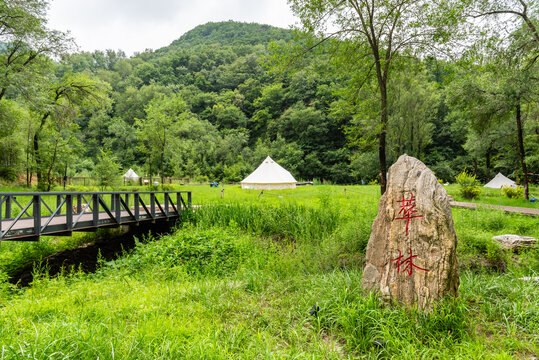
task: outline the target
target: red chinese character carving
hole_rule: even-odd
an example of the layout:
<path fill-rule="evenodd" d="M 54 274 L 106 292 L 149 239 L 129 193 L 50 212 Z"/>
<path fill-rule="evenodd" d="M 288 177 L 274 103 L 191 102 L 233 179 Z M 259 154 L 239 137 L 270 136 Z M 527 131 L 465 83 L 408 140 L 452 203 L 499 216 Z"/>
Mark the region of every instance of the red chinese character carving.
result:
<path fill-rule="evenodd" d="M 409 223 L 412 218 L 419 218 L 424 216 L 418 215 L 414 216 L 417 212 L 416 208 L 415 199 L 413 193 L 410 193 L 410 200 L 405 199 L 405 195 L 403 194 L 402 200 L 396 202 L 401 203 L 401 209 L 398 214 L 403 216 L 394 220 L 407 220 L 406 227 L 406 236 L 409 232 Z"/>
<path fill-rule="evenodd" d="M 409 252 L 410 252 L 410 256 L 403 260 L 402 259 L 404 255 L 402 255 L 400 250 L 398 250 L 399 254 L 400 255 L 396 258 L 391 260 L 391 262 L 396 262 L 396 268 L 398 273 L 402 272 L 401 271 L 401 267 L 402 265 L 406 265 L 402 270 L 403 272 L 407 272 L 409 276 L 412 276 L 413 270 L 414 268 L 423 271 L 429 272 L 430 270 L 425 269 L 419 267 L 414 264 L 412 260 L 418 256 L 416 255 L 412 255 L 412 251 L 410 247 Z"/>

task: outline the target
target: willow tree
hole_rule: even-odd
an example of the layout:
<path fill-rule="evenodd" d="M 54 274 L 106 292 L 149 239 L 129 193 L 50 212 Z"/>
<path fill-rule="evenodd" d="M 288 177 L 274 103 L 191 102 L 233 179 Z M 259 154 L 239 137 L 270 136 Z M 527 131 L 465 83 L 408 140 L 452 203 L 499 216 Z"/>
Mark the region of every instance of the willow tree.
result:
<path fill-rule="evenodd" d="M 306 50 L 310 50 L 327 41 L 336 48 L 332 53 L 346 64 L 341 69 L 357 69 L 360 63 L 361 73 L 352 75 L 353 80 L 348 86 L 352 94 L 360 94 L 363 86 L 373 80 L 378 96 L 376 113 L 377 123 L 378 153 L 381 181 L 381 192 L 385 193 L 387 168 L 386 153 L 386 139 L 389 125 L 388 102 L 388 86 L 398 58 L 402 56 L 408 56 L 425 51 L 442 51 L 440 45 L 448 42 L 451 37 L 457 34 L 456 24 L 460 21 L 460 7 L 448 8 L 446 3 L 426 0 L 288 0 L 293 12 L 300 18 L 303 30 L 319 39 Z"/>

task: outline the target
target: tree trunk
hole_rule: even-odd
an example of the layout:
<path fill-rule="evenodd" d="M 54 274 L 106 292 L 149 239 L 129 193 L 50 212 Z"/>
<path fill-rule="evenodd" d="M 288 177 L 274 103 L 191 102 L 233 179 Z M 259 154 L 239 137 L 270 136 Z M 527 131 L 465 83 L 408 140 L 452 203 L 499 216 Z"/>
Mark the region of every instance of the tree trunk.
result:
<path fill-rule="evenodd" d="M 30 162 L 30 153 L 28 144 L 27 143 L 26 150 L 26 184 L 28 188 L 31 186 L 31 181 Z"/>
<path fill-rule="evenodd" d="M 31 129 L 30 122 L 28 122 L 28 130 L 27 137 L 26 141 L 27 141 L 25 148 L 26 152 L 26 181 L 27 187 L 31 187 L 32 174 L 31 170 L 30 159 L 30 151 L 31 153 L 30 147 L 30 143 L 32 139 L 31 134 Z"/>
<path fill-rule="evenodd" d="M 379 154 L 380 170 L 381 192 L 382 196 L 385 193 L 387 184 L 387 174 L 386 151 L 386 138 L 388 117 L 387 106 L 387 93 L 386 82 L 382 81 L 379 85 L 380 89 L 381 101 L 381 126 L 379 138 Z"/>
<path fill-rule="evenodd" d="M 422 137 L 421 137 L 419 129 L 418 130 L 418 135 L 417 154 L 417 159 L 423 161 L 421 156 L 422 152 Z M 418 126 L 419 128 L 419 125 Z"/>
<path fill-rule="evenodd" d="M 52 183 L 52 177 L 51 179 L 52 172 L 56 159 L 57 155 L 58 145 L 60 137 L 60 133 L 56 139 L 55 146 L 52 160 L 47 173 L 47 192 L 50 191 Z"/>
<path fill-rule="evenodd" d="M 485 157 L 486 165 L 486 175 L 487 181 L 490 181 L 491 179 L 490 170 L 491 166 L 490 162 L 491 150 L 490 145 L 487 149 Z"/>
<path fill-rule="evenodd" d="M 414 152 L 414 124 L 413 119 L 410 123 L 410 155 L 415 157 L 418 158 Z M 399 155 L 401 155 L 400 153 Z"/>
<path fill-rule="evenodd" d="M 41 157 L 39 153 L 39 135 L 43 128 L 47 119 L 50 115 L 50 112 L 46 112 L 43 116 L 39 127 L 34 135 L 33 140 L 33 145 L 34 157 L 36 164 L 36 174 L 38 186 L 40 186 L 42 181 L 42 176 L 41 161 Z M 55 100 L 56 102 L 58 99 L 58 94 Z"/>
<path fill-rule="evenodd" d="M 519 98 L 517 98 L 516 111 L 516 119 L 518 135 L 518 146 L 521 165 L 521 168 L 523 172 L 523 178 L 524 196 L 525 200 L 529 200 L 529 193 L 528 184 L 527 169 L 525 161 L 525 154 L 523 140 L 523 136 L 521 114 L 521 106 Z"/>
<path fill-rule="evenodd" d="M 160 173 L 161 179 L 161 186 L 163 186 L 164 182 L 164 154 L 166 146 L 166 128 L 167 127 L 163 126 L 163 147 L 161 150 L 160 168 L 161 175 Z"/>
<path fill-rule="evenodd" d="M 38 186 L 40 185 L 42 180 L 41 165 L 41 158 L 39 154 L 39 143 L 38 132 L 35 133 L 33 140 L 33 145 L 34 157 L 36 165 L 36 174 Z"/>

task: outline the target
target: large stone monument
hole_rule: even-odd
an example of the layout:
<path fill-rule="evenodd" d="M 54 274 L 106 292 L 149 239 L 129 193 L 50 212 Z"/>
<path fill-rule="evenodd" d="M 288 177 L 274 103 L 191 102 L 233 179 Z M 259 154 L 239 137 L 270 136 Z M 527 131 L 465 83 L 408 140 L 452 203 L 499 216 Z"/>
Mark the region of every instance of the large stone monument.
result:
<path fill-rule="evenodd" d="M 420 160 L 403 154 L 389 170 L 387 190 L 380 200 L 378 214 L 373 224 L 370 238 L 367 246 L 366 263 L 363 275 L 362 285 L 364 289 L 378 292 L 384 300 L 401 302 L 407 306 L 417 306 L 428 310 L 435 301 L 447 295 L 457 296 L 459 281 L 456 249 L 457 241 L 447 194 L 432 172 Z"/>

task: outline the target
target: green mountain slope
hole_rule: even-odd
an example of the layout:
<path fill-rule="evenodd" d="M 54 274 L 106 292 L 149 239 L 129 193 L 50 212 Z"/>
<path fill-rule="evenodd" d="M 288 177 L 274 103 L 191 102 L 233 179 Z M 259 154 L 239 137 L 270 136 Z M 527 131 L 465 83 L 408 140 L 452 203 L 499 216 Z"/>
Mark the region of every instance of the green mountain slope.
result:
<path fill-rule="evenodd" d="M 172 42 L 168 47 L 164 48 L 169 50 L 173 49 L 193 47 L 199 45 L 203 45 L 218 44 L 222 46 L 231 45 L 249 45 L 266 44 L 272 40 L 290 40 L 294 38 L 294 33 L 292 30 L 279 28 L 268 25 L 264 25 L 255 23 L 246 23 L 230 21 L 224 22 L 210 22 L 196 27 L 186 33 L 178 39 Z"/>

